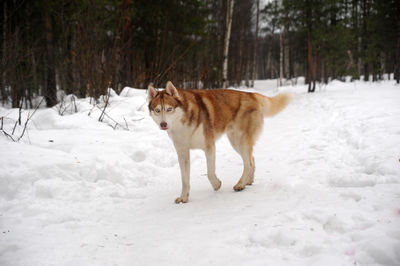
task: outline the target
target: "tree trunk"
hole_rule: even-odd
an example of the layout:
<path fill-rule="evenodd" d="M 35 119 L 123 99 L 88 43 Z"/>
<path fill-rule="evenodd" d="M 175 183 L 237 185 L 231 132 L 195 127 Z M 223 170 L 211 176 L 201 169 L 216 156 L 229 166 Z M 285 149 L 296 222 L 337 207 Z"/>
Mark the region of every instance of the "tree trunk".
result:
<path fill-rule="evenodd" d="M 347 65 L 347 70 L 349 70 L 353 69 L 354 65 L 354 61 L 352 52 L 350 51 L 352 50 L 347 50 L 347 52 L 349 59 L 349 63 Z"/>
<path fill-rule="evenodd" d="M 39 86 L 38 77 L 37 64 L 34 52 L 32 48 L 31 55 L 32 69 L 33 83 L 31 87 L 30 85 L 29 88 L 29 100 L 31 105 L 31 109 L 33 107 L 31 102 L 32 90 L 32 86 L 35 91 Z"/>
<path fill-rule="evenodd" d="M 22 82 L 20 82 L 19 78 L 20 76 L 18 72 L 18 62 L 14 62 L 16 63 L 11 67 L 10 72 L 8 79 L 9 84 L 11 92 L 10 91 L 12 102 L 12 108 L 19 108 L 22 96 L 20 87 L 21 89 Z M 11 42 L 12 46 L 8 49 L 10 54 L 10 58 L 18 58 L 20 49 L 21 49 L 20 34 L 20 28 L 17 26 L 13 35 L 13 39 Z M 8 63 L 10 63 L 10 60 L 8 60 Z"/>
<path fill-rule="evenodd" d="M 250 67 L 248 62 L 244 62 L 245 68 L 245 86 L 248 87 L 250 86 L 249 82 L 250 78 Z M 240 76 L 238 80 L 238 84 L 239 86 L 241 85 L 241 81 Z"/>
<path fill-rule="evenodd" d="M 307 16 L 307 53 L 308 73 L 308 84 L 309 84 L 308 88 L 308 92 L 314 92 L 315 90 L 315 80 L 313 56 L 312 37 L 312 20 L 311 22 L 312 12 L 311 10 L 312 6 L 308 5 L 306 10 Z M 313 82 L 313 87 L 311 87 L 311 86 Z"/>
<path fill-rule="evenodd" d="M 121 82 L 121 59 L 122 47 L 121 49 L 122 44 L 121 35 L 123 34 L 119 30 L 116 36 L 116 46 L 114 47 L 115 59 L 114 57 L 115 63 L 115 70 L 110 86 L 118 93 L 120 92 L 119 89 Z M 104 65 L 108 63 L 104 61 Z"/>
<path fill-rule="evenodd" d="M 78 50 L 77 49 L 77 32 L 78 22 L 74 22 L 72 29 L 71 46 L 71 64 L 72 70 L 71 68 L 72 74 L 72 93 L 80 95 L 79 94 L 80 90 L 81 92 L 81 87 L 79 71 L 77 61 Z"/>
<path fill-rule="evenodd" d="M 231 73 L 235 74 L 234 75 L 233 77 L 231 75 L 231 79 L 233 78 L 239 84 L 243 76 L 247 74 L 247 70 L 243 59 L 244 58 L 243 54 L 244 54 L 246 49 L 243 47 L 245 46 L 244 41 L 242 35 L 239 40 L 239 45 L 238 54 L 237 58 L 233 55 L 230 65 L 231 63 Z"/>
<path fill-rule="evenodd" d="M 397 44 L 395 56 L 396 57 L 395 64 L 394 77 L 398 85 L 399 83 L 400 85 L 400 4 L 398 4 L 397 7 Z"/>
<path fill-rule="evenodd" d="M 367 6 L 368 2 L 367 0 L 363 0 L 361 4 L 362 12 L 362 44 L 362 49 L 364 52 L 364 59 L 365 59 L 363 63 L 364 69 L 364 81 L 369 81 L 369 70 L 370 72 L 369 65 L 366 60 L 367 58 L 367 35 L 367 26 L 368 12 L 368 8 Z"/>
<path fill-rule="evenodd" d="M 224 42 L 223 59 L 223 66 L 222 70 L 223 74 L 223 86 L 221 87 L 225 88 L 227 87 L 228 75 L 228 60 L 229 46 L 231 31 L 232 20 L 234 4 L 234 0 L 227 0 L 226 21 L 226 29 Z"/>
<path fill-rule="evenodd" d="M 320 50 L 320 46 L 317 46 L 315 50 L 315 58 L 314 79 L 315 80 L 319 82 L 321 82 L 321 61 Z"/>
<path fill-rule="evenodd" d="M 280 38 L 280 53 L 279 70 L 279 82 L 280 86 L 282 86 L 283 78 L 284 78 L 283 73 L 283 54 L 284 50 L 283 39 L 283 34 L 282 32 L 279 34 Z"/>
<path fill-rule="evenodd" d="M 370 68 L 369 70 L 369 65 L 368 63 L 364 63 L 364 81 L 369 81 L 369 72 Z"/>
<path fill-rule="evenodd" d="M 311 35 L 309 32 L 307 42 L 308 51 L 307 55 L 308 69 L 308 84 L 309 82 L 308 92 L 313 92 L 315 91 L 311 88 L 311 84 L 314 83 L 313 87 L 314 87 L 315 90 L 315 83 L 314 78 L 315 80 L 314 73 L 313 57 L 312 52 L 312 44 Z"/>
<path fill-rule="evenodd" d="M 358 76 L 359 78 L 362 74 L 362 67 L 363 65 L 361 53 L 362 49 L 362 38 L 360 37 L 358 37 L 358 42 L 357 47 L 358 55 L 357 68 Z"/>
<path fill-rule="evenodd" d="M 7 3 L 8 2 L 4 1 L 3 6 L 3 14 L 2 43 L 2 49 L 1 68 L 1 72 L 2 76 L 1 81 L 0 95 L 2 99 L 2 102 L 4 105 L 7 101 L 8 96 L 6 92 L 6 53 L 7 55 L 6 47 L 7 43 L 6 42 L 6 35 L 7 25 L 6 27 L 7 19 Z"/>
<path fill-rule="evenodd" d="M 380 70 L 378 74 L 378 79 L 383 80 L 383 76 L 386 72 L 386 66 L 385 62 L 386 60 L 386 56 L 384 52 L 381 52 L 380 63 Z"/>
<path fill-rule="evenodd" d="M 53 36 L 52 21 L 50 15 L 46 14 L 45 28 L 46 32 L 46 43 L 47 55 L 46 53 L 47 59 L 47 72 L 46 89 L 44 97 L 45 97 L 47 107 L 52 107 L 57 103 L 56 94 L 56 83 L 55 64 L 55 60 L 53 42 Z"/>
<path fill-rule="evenodd" d="M 290 79 L 291 78 L 290 71 L 290 44 L 289 33 L 286 29 L 285 31 L 284 38 L 284 70 L 285 68 L 284 74 L 286 79 Z"/>
<path fill-rule="evenodd" d="M 111 62 L 111 64 L 115 66 L 115 71 L 112 78 L 111 82 L 111 86 L 115 91 L 119 93 L 120 89 L 123 85 L 122 72 L 122 67 L 123 55 L 127 56 L 127 51 L 123 51 L 127 41 L 126 35 L 126 31 L 130 28 L 131 21 L 129 15 L 131 0 L 124 0 L 120 10 L 120 15 L 121 17 L 119 21 L 119 25 L 114 42 L 113 52 L 115 55 L 114 57 L 115 63 Z"/>
<path fill-rule="evenodd" d="M 257 60 L 258 44 L 258 40 L 259 22 L 259 8 L 260 0 L 257 0 L 256 3 L 256 22 L 255 39 L 254 44 L 253 59 L 252 74 L 252 78 L 251 87 L 254 87 L 254 81 L 257 77 Z"/>
<path fill-rule="evenodd" d="M 270 78 L 271 80 L 272 78 L 272 62 L 271 64 L 272 58 L 271 60 L 272 54 L 272 36 L 271 38 L 271 42 L 269 42 L 267 56 L 266 70 L 269 71 L 269 77 L 268 75 L 266 76 Z"/>

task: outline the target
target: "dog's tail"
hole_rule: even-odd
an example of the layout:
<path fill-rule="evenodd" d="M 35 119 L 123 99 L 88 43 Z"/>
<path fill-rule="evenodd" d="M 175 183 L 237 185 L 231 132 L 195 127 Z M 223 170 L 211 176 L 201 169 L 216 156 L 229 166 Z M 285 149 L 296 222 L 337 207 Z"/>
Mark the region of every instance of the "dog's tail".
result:
<path fill-rule="evenodd" d="M 277 114 L 281 111 L 291 102 L 293 98 L 293 94 L 289 93 L 282 93 L 273 97 L 269 97 L 263 96 L 262 103 L 263 113 L 265 117 L 269 117 L 273 116 Z"/>

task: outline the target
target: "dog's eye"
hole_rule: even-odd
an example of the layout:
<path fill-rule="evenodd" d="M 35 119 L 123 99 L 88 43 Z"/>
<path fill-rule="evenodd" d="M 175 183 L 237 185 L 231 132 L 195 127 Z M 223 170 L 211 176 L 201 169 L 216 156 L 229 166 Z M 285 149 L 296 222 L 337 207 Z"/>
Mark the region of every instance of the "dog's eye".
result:
<path fill-rule="evenodd" d="M 172 107 L 168 107 L 167 110 L 167 112 L 170 112 L 174 109 Z"/>
<path fill-rule="evenodd" d="M 157 107 L 154 111 L 157 113 L 161 112 L 160 111 L 159 107 L 158 109 Z"/>

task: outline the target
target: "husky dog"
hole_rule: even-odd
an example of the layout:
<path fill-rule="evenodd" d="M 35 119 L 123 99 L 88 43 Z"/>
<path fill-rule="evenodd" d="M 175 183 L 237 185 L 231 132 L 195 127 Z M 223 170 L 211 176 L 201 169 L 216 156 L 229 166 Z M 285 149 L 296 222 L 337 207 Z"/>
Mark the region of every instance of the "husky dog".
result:
<path fill-rule="evenodd" d="M 292 100 L 292 95 L 285 93 L 272 97 L 267 97 L 257 93 L 250 93 L 232 90 L 221 89 L 209 90 L 186 90 L 178 89 L 168 80 L 165 90 L 157 91 L 152 85 L 148 85 L 148 107 L 151 116 L 161 130 L 166 130 L 174 145 L 177 153 L 181 172 L 182 190 L 180 197 L 176 198 L 175 203 L 188 203 L 190 184 L 190 149 L 201 149 L 205 152 L 207 164 L 207 176 L 215 192 L 221 187 L 221 182 L 215 174 L 215 142 L 222 134 L 226 133 L 232 146 L 240 155 L 243 161 L 244 167 L 241 178 L 233 188 L 236 192 L 244 189 L 246 185 L 251 185 L 254 180 L 255 164 L 253 156 L 253 147 L 263 127 L 264 117 L 272 116 L 280 112 Z"/>

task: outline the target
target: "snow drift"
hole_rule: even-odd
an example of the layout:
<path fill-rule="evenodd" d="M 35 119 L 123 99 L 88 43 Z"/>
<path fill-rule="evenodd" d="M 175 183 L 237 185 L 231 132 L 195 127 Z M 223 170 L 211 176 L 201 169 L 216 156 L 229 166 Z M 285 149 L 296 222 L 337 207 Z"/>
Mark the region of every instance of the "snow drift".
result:
<path fill-rule="evenodd" d="M 28 130 L 19 143 L 14 143 L 4 136 L 0 138 L 0 265 L 269 265 L 400 265 L 400 122 L 400 89 L 392 82 L 368 83 L 362 82 L 346 83 L 335 81 L 311 94 L 307 94 L 305 85 L 281 87 L 280 91 L 295 92 L 295 100 L 278 116 L 265 120 L 264 130 L 255 148 L 256 165 L 255 184 L 242 192 L 234 192 L 232 188 L 241 174 L 241 160 L 224 137 L 217 144 L 217 174 L 222 182 L 221 190 L 214 193 L 207 180 L 204 153 L 194 150 L 191 155 L 191 199 L 187 205 L 174 205 L 173 200 L 180 192 L 180 173 L 175 151 L 165 132 L 159 130 L 147 114 L 145 91 L 126 88 L 118 95 L 112 93 L 103 122 L 97 121 L 103 109 L 94 107 L 87 98 L 76 100 L 76 110 L 67 109 L 60 115 L 59 109 L 39 109 L 28 125 Z M 4 117 L 4 129 L 11 130 L 18 115 L 18 110 L 0 108 L 0 117 Z M 264 80 L 255 83 L 258 92 L 271 96 L 276 93 Z M 23 121 L 30 113 L 25 110 L 22 115 Z"/>

